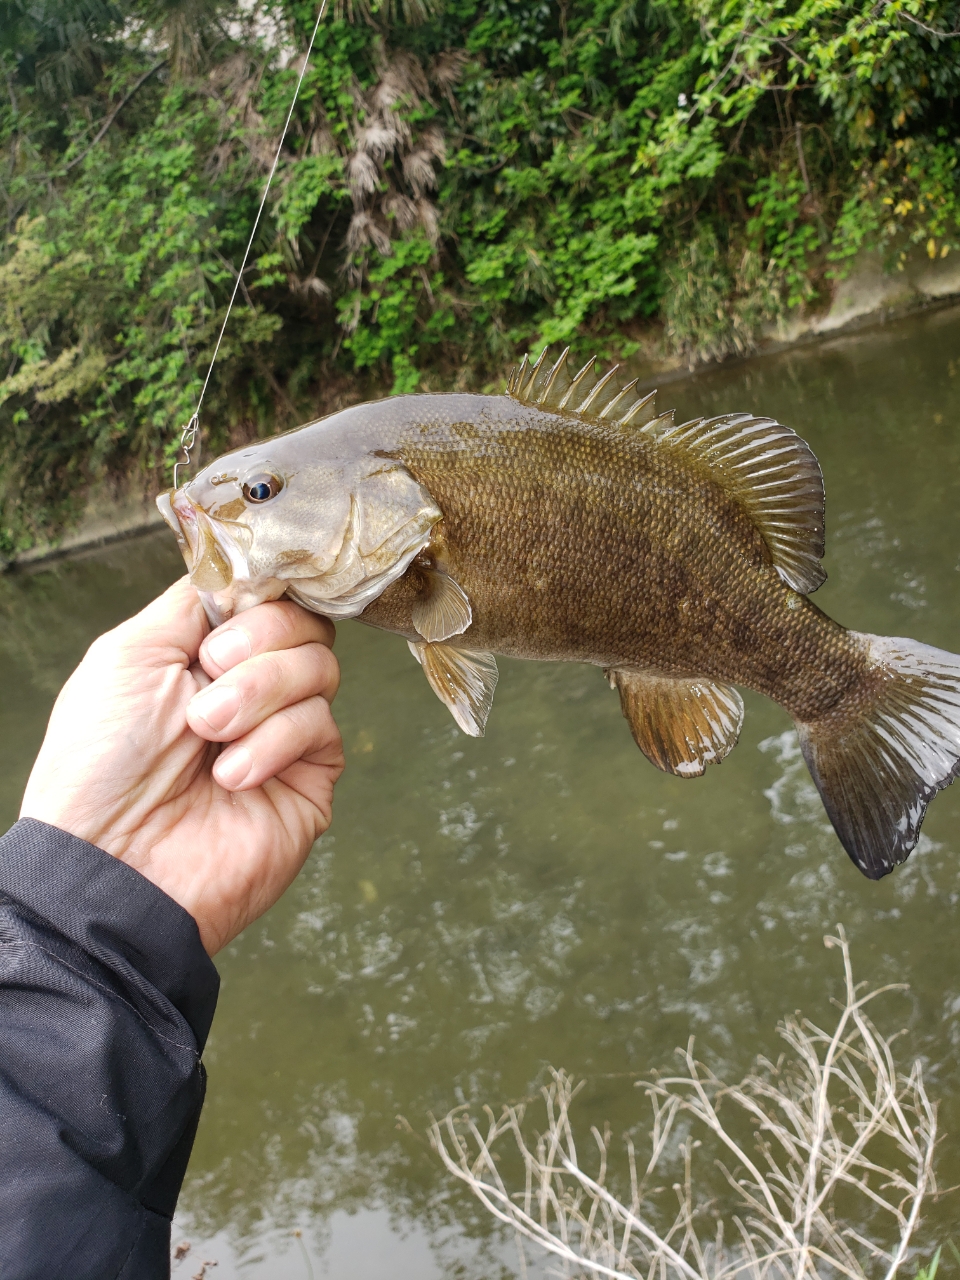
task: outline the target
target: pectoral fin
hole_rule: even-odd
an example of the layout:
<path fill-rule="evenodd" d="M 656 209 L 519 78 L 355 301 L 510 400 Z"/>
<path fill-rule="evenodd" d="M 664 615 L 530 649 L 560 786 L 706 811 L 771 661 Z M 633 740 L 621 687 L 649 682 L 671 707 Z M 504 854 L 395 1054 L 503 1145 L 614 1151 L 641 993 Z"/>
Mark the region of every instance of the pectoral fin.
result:
<path fill-rule="evenodd" d="M 412 610 L 413 625 L 422 637 L 429 642 L 441 642 L 464 632 L 472 623 L 472 610 L 468 597 L 456 581 L 441 570 L 434 569 L 423 572 L 424 585 L 423 590 Z"/>
<path fill-rule="evenodd" d="M 449 709 L 461 730 L 470 736 L 482 737 L 491 707 L 498 678 L 498 670 L 495 657 L 488 652 L 468 652 L 443 643 L 408 642 L 411 652 L 422 666 L 429 683 L 439 698 Z"/>
<path fill-rule="evenodd" d="M 607 673 L 612 683 L 619 691 L 622 709 L 637 744 L 650 761 L 662 770 L 684 777 L 701 776 L 708 763 L 719 763 L 737 743 L 743 717 L 743 704 L 738 692 L 730 686 L 703 679 L 669 677 L 654 671 L 614 670 Z"/>

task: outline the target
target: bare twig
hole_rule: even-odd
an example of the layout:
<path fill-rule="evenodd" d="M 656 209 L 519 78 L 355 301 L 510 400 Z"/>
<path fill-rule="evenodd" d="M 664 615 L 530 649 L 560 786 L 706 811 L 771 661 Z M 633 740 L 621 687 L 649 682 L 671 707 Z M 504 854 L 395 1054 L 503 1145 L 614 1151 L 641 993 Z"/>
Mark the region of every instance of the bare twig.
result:
<path fill-rule="evenodd" d="M 926 1197 L 936 1191 L 933 1168 L 937 1113 L 925 1093 L 919 1061 L 905 1076 L 895 1065 L 890 1045 L 864 1013 L 868 1004 L 894 986 L 863 993 L 854 982 L 848 942 L 842 930 L 824 942 L 842 952 L 845 993 L 835 1028 L 830 1034 L 805 1019 L 787 1018 L 779 1028 L 790 1053 L 776 1065 L 764 1060 L 738 1085 L 726 1086 L 693 1056 L 693 1042 L 680 1054 L 683 1072 L 644 1084 L 653 1112 L 649 1160 L 642 1178 L 632 1142 L 626 1142 L 630 1198 L 622 1200 L 608 1184 L 609 1132 L 591 1131 L 600 1161 L 596 1173 L 588 1173 L 579 1159 L 569 1110 L 578 1087 L 564 1071 L 554 1071 L 552 1082 L 542 1090 L 548 1125 L 532 1144 L 524 1133 L 524 1107 L 505 1107 L 498 1117 L 487 1107 L 485 1133 L 464 1107 L 432 1126 L 429 1136 L 449 1172 L 467 1185 L 493 1216 L 580 1271 L 614 1280 L 735 1280 L 822 1280 L 827 1275 L 865 1280 L 864 1253 L 883 1265 L 885 1280 L 892 1280 L 903 1263 Z M 674 1185 L 678 1208 L 671 1215 L 655 1209 L 646 1185 L 676 1141 L 675 1129 L 682 1117 L 732 1163 L 715 1162 L 739 1201 L 727 1224 L 694 1192 L 693 1155 L 702 1142 L 689 1135 L 678 1146 L 684 1165 L 683 1181 Z M 509 1190 L 494 1149 L 504 1137 L 512 1141 L 524 1167 L 524 1190 Z M 754 1127 L 753 1149 L 737 1136 L 744 1119 Z M 834 1198 L 842 1191 L 849 1226 L 837 1221 Z"/>
<path fill-rule="evenodd" d="M 82 153 L 75 157 L 64 166 L 63 172 L 68 172 L 87 156 L 105 135 L 122 110 L 145 83 L 158 71 L 167 65 L 168 59 L 164 58 L 141 75 L 106 119 L 98 132 Z"/>
<path fill-rule="evenodd" d="M 932 27 L 925 23 L 915 16 L 904 10 L 900 9 L 896 12 L 899 19 L 908 21 L 920 29 L 929 34 L 940 39 L 951 39 L 960 36 L 960 29 L 950 31 L 946 31 Z"/>

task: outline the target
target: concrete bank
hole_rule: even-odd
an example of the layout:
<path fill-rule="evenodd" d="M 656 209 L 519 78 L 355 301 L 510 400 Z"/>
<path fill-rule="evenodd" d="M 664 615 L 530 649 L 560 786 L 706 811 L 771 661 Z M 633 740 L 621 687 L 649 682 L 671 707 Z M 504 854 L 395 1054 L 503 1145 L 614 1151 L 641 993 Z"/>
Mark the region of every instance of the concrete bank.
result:
<path fill-rule="evenodd" d="M 165 526 L 152 498 L 137 494 L 118 495 L 105 490 L 95 489 L 90 496 L 84 514 L 75 529 L 66 535 L 57 544 L 41 543 L 27 551 L 20 553 L 5 565 L 0 560 L 0 569 L 27 567 L 92 549 Z"/>

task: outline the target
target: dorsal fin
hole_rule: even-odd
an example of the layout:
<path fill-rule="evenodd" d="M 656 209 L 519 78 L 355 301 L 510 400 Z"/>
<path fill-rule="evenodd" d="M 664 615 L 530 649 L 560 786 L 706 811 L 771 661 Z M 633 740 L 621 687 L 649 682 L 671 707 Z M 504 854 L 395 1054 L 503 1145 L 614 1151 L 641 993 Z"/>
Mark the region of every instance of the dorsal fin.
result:
<path fill-rule="evenodd" d="M 660 445 L 682 453 L 693 467 L 705 472 L 739 503 L 761 533 L 780 577 L 793 589 L 806 594 L 815 591 L 827 577 L 820 562 L 824 552 L 824 490 L 821 469 L 811 449 L 796 433 L 774 420 L 745 414 L 732 414 L 675 425 L 670 414 L 653 420 L 643 430 Z"/>
<path fill-rule="evenodd" d="M 619 364 L 602 374 L 596 371 L 594 357 L 575 374 L 569 367 L 567 347 L 556 361 L 548 360 L 548 348 L 532 363 L 525 355 L 520 366 L 512 371 L 508 383 L 508 394 L 519 401 L 534 404 L 550 411 L 574 414 L 614 426 L 641 427 L 656 417 L 655 392 L 643 394 L 636 390 L 636 379 L 624 384 L 618 378 Z"/>
<path fill-rule="evenodd" d="M 656 443 L 680 452 L 690 466 L 710 476 L 747 514 L 763 537 L 775 568 L 787 585 L 804 594 L 814 592 L 827 577 L 820 562 L 824 552 L 824 495 L 822 473 L 813 451 L 795 432 L 771 419 L 736 414 L 675 425 L 672 413 L 656 416 L 655 392 L 642 397 L 636 390 L 636 380 L 622 385 L 618 378 L 619 366 L 598 374 L 593 358 L 575 375 L 569 368 L 567 348 L 554 363 L 548 360 L 546 349 L 534 363 L 525 357 L 508 381 L 508 394 L 520 401 L 618 427 L 638 429 Z"/>

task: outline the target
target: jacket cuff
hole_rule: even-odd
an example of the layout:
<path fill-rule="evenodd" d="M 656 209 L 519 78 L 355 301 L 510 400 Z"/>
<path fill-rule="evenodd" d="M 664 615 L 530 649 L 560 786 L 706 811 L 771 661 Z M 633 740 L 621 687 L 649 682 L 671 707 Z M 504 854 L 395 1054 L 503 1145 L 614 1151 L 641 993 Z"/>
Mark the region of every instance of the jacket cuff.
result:
<path fill-rule="evenodd" d="M 0 840 L 0 894 L 14 900 L 106 966 L 116 969 L 118 957 L 138 972 L 177 1009 L 191 1028 L 202 1053 L 216 1006 L 220 977 L 203 947 L 195 919 L 142 874 L 88 842 L 33 818 L 20 819 Z"/>

